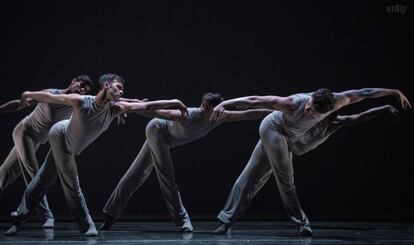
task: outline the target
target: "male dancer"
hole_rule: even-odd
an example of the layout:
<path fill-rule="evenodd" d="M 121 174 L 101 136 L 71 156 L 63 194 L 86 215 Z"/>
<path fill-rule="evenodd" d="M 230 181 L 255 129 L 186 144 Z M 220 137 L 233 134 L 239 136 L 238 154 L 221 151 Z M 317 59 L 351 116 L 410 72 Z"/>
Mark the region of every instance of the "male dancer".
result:
<path fill-rule="evenodd" d="M 27 186 L 39 168 L 38 163 L 35 153 L 40 145 L 46 143 L 49 130 L 56 122 L 69 118 L 73 108 L 65 105 L 40 103 L 32 100 L 28 102 L 32 105 L 38 104 L 33 111 L 21 121 L 17 124 L 13 131 L 13 136 L 14 146 L 6 159 L 0 167 L 0 199 L 4 190 L 22 175 Z M 86 75 L 81 75 L 74 78 L 66 89 L 48 89 L 42 90 L 54 94 L 70 94 L 75 93 L 83 95 L 89 92 L 93 85 L 91 79 Z M 41 200 L 36 210 L 44 222 L 43 228 L 54 228 L 54 218 L 52 213 L 49 208 L 45 195 Z M 20 104 L 20 100 L 12 100 L 0 106 L 0 113 L 18 111 L 22 109 L 22 105 Z"/>
<path fill-rule="evenodd" d="M 198 108 L 188 108 L 189 116 L 183 119 L 178 111 L 158 111 L 158 114 L 169 120 L 159 119 L 154 119 L 149 122 L 146 129 L 146 134 L 147 138 L 138 155 L 111 195 L 104 208 L 103 211 L 107 218 L 100 228 L 103 230 L 109 230 L 127 204 L 128 200 L 132 195 L 146 180 L 153 169 L 155 168 L 163 196 L 167 204 L 168 210 L 177 227 L 184 232 L 191 232 L 193 229 L 190 219 L 182 203 L 180 195 L 175 179 L 173 168 L 173 164 L 170 153 L 170 149 L 196 140 L 203 137 L 216 127 L 223 122 L 250 120 L 262 118 L 272 111 L 268 110 L 225 111 L 221 122 L 213 122 L 209 121 L 213 108 L 220 103 L 223 99 L 218 93 L 207 93 L 202 98 L 202 105 Z"/>
<path fill-rule="evenodd" d="M 70 210 L 81 232 L 88 236 L 94 236 L 98 234 L 89 212 L 80 187 L 75 159 L 75 155 L 78 155 L 101 134 L 107 129 L 113 119 L 122 113 L 129 112 L 168 108 L 172 107 L 180 109 L 183 115 L 187 112 L 185 107 L 179 100 L 165 100 L 149 102 L 114 102 L 121 98 L 124 88 L 124 81 L 120 76 L 113 74 L 104 74 L 99 80 L 101 88 L 96 96 L 83 96 L 74 94 L 68 95 L 55 95 L 44 92 L 25 92 L 22 96 L 23 105 L 28 98 L 39 102 L 61 104 L 73 107 L 73 112 L 70 119 L 61 121 L 52 126 L 49 133 L 49 141 L 51 148 L 44 163 L 28 186 L 17 211 L 11 214 L 15 224 L 5 233 L 9 235 L 16 235 L 18 226 L 29 217 L 41 198 L 56 180 L 59 177 Z"/>
<path fill-rule="evenodd" d="M 231 191 L 224 208 L 219 214 L 218 218 L 223 224 L 213 232 L 216 234 L 221 234 L 225 233 L 240 215 L 246 211 L 251 201 L 269 179 L 272 173 L 272 168 L 266 155 L 263 149 L 263 145 L 260 139 L 254 150 L 250 159 L 245 168 L 235 183 Z M 380 107 L 376 107 L 358 114 L 344 116 L 333 113 L 307 131 L 304 136 L 292 145 L 292 152 L 296 155 L 302 155 L 316 148 L 323 143 L 334 133 L 341 128 L 361 123 L 373 119 L 383 113 L 389 113 L 395 116 L 399 113 L 394 107 L 388 105 Z"/>
<path fill-rule="evenodd" d="M 406 109 L 411 106 L 407 98 L 399 90 L 376 88 L 365 88 L 363 89 L 346 91 L 339 93 L 333 93 L 327 89 L 320 89 L 312 93 L 307 93 L 295 94 L 287 97 L 271 96 L 253 96 L 238 98 L 222 102 L 222 103 L 215 107 L 211 120 L 219 120 L 223 115 L 225 108 L 232 106 L 240 106 L 250 108 L 262 108 L 278 110 L 267 116 L 262 122 L 260 126 L 259 132 L 261 140 L 256 147 L 251 162 L 260 162 L 266 159 L 275 176 L 283 204 L 292 222 L 296 224 L 300 235 L 307 236 L 311 236 L 312 232 L 309 222 L 299 203 L 295 188 L 294 182 L 292 158 L 292 150 L 295 144 L 305 137 L 306 132 L 330 114 L 343 107 L 360 101 L 369 98 L 374 98 L 392 95 L 397 96 L 400 100 L 402 108 Z M 223 211 L 218 217 L 223 224 L 214 233 L 222 233 L 226 232 L 231 223 Z M 261 178 L 259 177 L 254 181 L 261 182 Z M 255 185 L 258 183 L 250 183 Z"/>

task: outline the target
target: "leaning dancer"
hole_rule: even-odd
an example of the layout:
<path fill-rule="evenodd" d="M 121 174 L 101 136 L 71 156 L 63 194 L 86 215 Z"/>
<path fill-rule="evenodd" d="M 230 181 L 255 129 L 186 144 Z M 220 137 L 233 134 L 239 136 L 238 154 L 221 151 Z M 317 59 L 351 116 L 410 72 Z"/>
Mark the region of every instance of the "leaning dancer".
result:
<path fill-rule="evenodd" d="M 333 93 L 327 89 L 320 89 L 312 93 L 295 94 L 287 97 L 269 96 L 254 96 L 239 98 L 223 102 L 214 109 L 212 120 L 219 120 L 222 116 L 224 109 L 230 106 L 236 106 L 273 109 L 278 110 L 270 114 L 262 121 L 259 131 L 261 139 L 255 148 L 248 165 L 241 175 L 250 180 L 239 179 L 238 182 L 246 182 L 241 190 L 234 190 L 242 193 L 240 198 L 245 199 L 251 189 L 258 190 L 267 178 L 270 173 L 268 169 L 274 174 L 284 207 L 292 222 L 296 224 L 300 235 L 311 236 L 312 232 L 309 222 L 299 203 L 295 188 L 294 181 L 292 159 L 292 152 L 306 136 L 307 131 L 322 121 L 333 112 L 343 107 L 360 101 L 367 98 L 374 98 L 392 95 L 398 96 L 402 106 L 405 109 L 411 106 L 407 98 L 398 90 L 375 88 L 367 88 L 358 90 L 351 90 L 340 93 Z M 225 233 L 239 212 L 249 204 L 249 200 L 239 200 L 241 207 L 237 208 L 237 201 L 230 198 L 225 210 L 219 214 L 218 219 L 223 223 L 214 233 Z M 234 204 L 235 213 L 231 212 Z M 261 167 L 268 163 L 269 167 Z M 257 165 L 259 169 L 253 169 Z M 250 171 L 254 173 L 249 176 Z"/>
<path fill-rule="evenodd" d="M 70 119 L 58 122 L 50 129 L 49 136 L 49 141 L 51 148 L 46 158 L 44 163 L 28 186 L 25 192 L 17 211 L 11 214 L 15 224 L 9 230 L 9 234 L 16 234 L 18 226 L 29 217 L 41 198 L 58 178 L 60 179 L 68 206 L 81 232 L 86 236 L 95 236 L 98 234 L 89 212 L 83 195 L 80 187 L 75 159 L 75 155 L 78 155 L 101 134 L 107 129 L 113 119 L 121 113 L 171 107 L 178 108 L 185 112 L 185 107 L 179 100 L 144 102 L 114 102 L 120 99 L 123 93 L 124 85 L 124 81 L 120 76 L 113 74 L 107 74 L 100 77 L 99 81 L 101 86 L 100 90 L 96 96 L 64 95 L 53 95 L 49 93 L 41 92 L 25 92 L 22 96 L 22 104 L 28 99 L 32 99 L 40 102 L 61 104 L 73 107 L 73 112 Z"/>
<path fill-rule="evenodd" d="M 115 221 L 121 214 L 129 199 L 133 194 L 146 180 L 154 168 L 157 175 L 163 196 L 167 205 L 168 210 L 176 226 L 183 232 L 191 232 L 193 228 L 187 212 L 183 205 L 178 188 L 176 184 L 173 168 L 173 164 L 170 153 L 170 149 L 196 140 L 205 136 L 222 122 L 249 120 L 262 118 L 271 112 L 270 110 L 225 111 L 221 122 L 213 122 L 209 121 L 213 108 L 220 103 L 223 99 L 218 93 L 207 93 L 202 98 L 202 105 L 198 108 L 188 108 L 188 118 L 181 118 L 179 111 L 158 111 L 158 114 L 162 114 L 166 120 L 162 119 L 154 119 L 149 122 L 146 131 L 147 138 L 138 155 L 111 195 L 104 208 L 103 211 L 107 218 L 100 228 L 104 230 L 109 230 Z"/>
<path fill-rule="evenodd" d="M 56 122 L 69 118 L 72 112 L 72 107 L 57 104 L 37 103 L 33 100 L 27 102 L 31 105 L 36 105 L 33 111 L 21 121 L 16 126 L 13 131 L 13 138 L 14 146 L 11 150 L 8 156 L 0 167 L 0 199 L 4 190 L 22 175 L 27 186 L 39 168 L 36 156 L 36 152 L 40 145 L 46 143 L 49 130 Z M 42 90 L 54 94 L 67 94 L 76 93 L 82 95 L 88 93 L 93 86 L 91 79 L 86 75 L 80 75 L 73 79 L 67 88 L 63 89 L 48 89 Z M 47 201 L 46 196 L 44 196 L 36 208 L 36 210 L 43 222 L 43 228 L 54 228 L 54 218 Z M 12 100 L 0 106 L 0 113 L 18 111 L 22 109 L 22 105 L 20 104 L 20 100 Z"/>
<path fill-rule="evenodd" d="M 260 139 L 254 150 L 250 159 L 242 173 L 236 181 L 227 200 L 225 207 L 218 215 L 218 219 L 223 223 L 214 233 L 219 234 L 225 233 L 241 214 L 246 211 L 251 201 L 269 179 L 272 173 L 272 168 L 265 154 L 261 140 Z M 298 155 L 302 155 L 316 148 L 323 143 L 334 133 L 341 128 L 357 124 L 373 119 L 383 113 L 389 113 L 396 116 L 398 112 L 393 106 L 385 106 L 373 108 L 359 114 L 344 116 L 337 116 L 336 113 L 333 113 L 310 129 L 306 133 L 303 137 L 293 144 L 292 149 L 293 154 Z"/>

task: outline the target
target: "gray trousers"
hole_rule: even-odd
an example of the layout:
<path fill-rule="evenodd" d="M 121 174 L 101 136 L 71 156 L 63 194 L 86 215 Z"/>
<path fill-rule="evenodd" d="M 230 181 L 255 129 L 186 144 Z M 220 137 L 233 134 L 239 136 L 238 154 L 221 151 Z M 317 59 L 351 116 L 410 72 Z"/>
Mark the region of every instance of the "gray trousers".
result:
<path fill-rule="evenodd" d="M 179 191 L 176 184 L 172 159 L 171 160 L 170 147 L 167 138 L 156 121 L 150 121 L 146 129 L 146 135 L 147 139 L 136 158 L 111 195 L 102 211 L 114 219 L 119 218 L 129 199 L 133 194 L 146 180 L 154 168 L 158 178 L 162 194 L 166 203 L 170 215 L 176 226 L 182 226 L 186 220 L 190 220 L 188 214 L 182 203 Z"/>
<path fill-rule="evenodd" d="M 94 225 L 90 215 L 82 192 L 80 187 L 76 163 L 74 155 L 68 151 L 66 146 L 65 135 L 67 128 L 67 121 L 62 121 L 55 124 L 49 131 L 49 142 L 51 147 L 42 166 L 32 180 L 25 191 L 21 202 L 18 208 L 17 212 L 19 219 L 27 219 L 32 212 L 34 208 L 49 189 L 56 181 L 59 177 L 63 190 L 70 211 L 75 220 L 78 225 L 81 232 L 87 231 L 90 226 Z"/>
<path fill-rule="evenodd" d="M 13 132 L 13 139 L 15 145 L 3 163 L 0 167 L 0 197 L 5 189 L 14 182 L 22 175 L 26 185 L 28 185 L 39 169 L 38 161 L 35 154 L 40 145 L 28 135 L 31 134 L 26 132 L 21 123 L 19 123 L 15 128 Z M 43 196 L 36 208 L 36 210 L 40 217 L 43 221 L 54 218 L 47 201 L 46 196 Z"/>
<path fill-rule="evenodd" d="M 273 173 L 279 190 L 284 207 L 291 221 L 298 226 L 309 225 L 309 221 L 300 206 L 296 192 L 294 182 L 294 174 L 292 160 L 292 154 L 289 150 L 286 138 L 268 121 L 264 120 L 261 125 L 260 130 L 261 139 L 257 144 L 247 165 L 235 183 L 228 198 L 224 208 L 217 217 L 221 221 L 226 224 L 230 224 L 234 223 L 238 216 L 244 212 L 248 207 L 251 201 L 268 180 Z"/>

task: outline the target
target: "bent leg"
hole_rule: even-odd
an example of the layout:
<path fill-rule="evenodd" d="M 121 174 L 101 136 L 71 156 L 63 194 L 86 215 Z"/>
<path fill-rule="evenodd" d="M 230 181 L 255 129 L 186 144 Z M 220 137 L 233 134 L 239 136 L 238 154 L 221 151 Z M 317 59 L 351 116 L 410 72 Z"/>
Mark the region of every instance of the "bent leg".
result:
<path fill-rule="evenodd" d="M 48 190 L 55 182 L 57 179 L 57 174 L 54 159 L 50 149 L 42 166 L 27 187 L 23 195 L 22 200 L 17 210 L 14 215 L 20 220 L 22 221 L 28 218 L 28 216 L 32 213 Z"/>
<path fill-rule="evenodd" d="M 21 174 L 21 172 L 18 160 L 17 154 L 16 147 L 14 146 L 7 157 L 3 163 L 0 167 L 0 198 L 1 198 L 3 191 L 11 184 L 17 180 L 17 179 Z"/>
<path fill-rule="evenodd" d="M 173 220 L 177 226 L 182 226 L 189 222 L 189 217 L 187 212 L 182 203 L 178 187 L 176 184 L 174 171 L 173 164 L 170 153 L 170 149 L 168 142 L 163 133 L 149 125 L 147 128 L 146 133 L 149 147 L 152 159 L 153 159 L 162 194 L 167 205 L 167 208 Z"/>
<path fill-rule="evenodd" d="M 291 221 L 299 227 L 310 224 L 305 214 L 301 208 L 298 197 L 296 193 L 294 181 L 294 174 L 292 160 L 292 154 L 289 150 L 286 138 L 276 130 L 269 128 L 261 130 L 260 133 L 264 148 L 267 156 L 272 167 L 284 207 Z"/>
<path fill-rule="evenodd" d="M 13 139 L 15 144 L 22 175 L 27 186 L 39 170 L 39 165 L 35 154 L 39 146 L 40 145 L 32 140 L 24 130 L 22 126 L 17 125 L 13 132 Z M 43 220 L 53 219 L 53 215 L 50 209 L 45 195 L 39 203 L 37 209 L 36 207 L 38 213 Z"/>
<path fill-rule="evenodd" d="M 56 168 L 70 212 L 78 225 L 81 232 L 86 232 L 91 227 L 95 227 L 86 204 L 86 202 L 81 189 L 79 181 L 77 168 L 74 155 L 67 150 L 65 138 L 66 126 L 65 124 L 57 123 L 51 129 L 49 133 L 49 141 L 56 164 Z"/>

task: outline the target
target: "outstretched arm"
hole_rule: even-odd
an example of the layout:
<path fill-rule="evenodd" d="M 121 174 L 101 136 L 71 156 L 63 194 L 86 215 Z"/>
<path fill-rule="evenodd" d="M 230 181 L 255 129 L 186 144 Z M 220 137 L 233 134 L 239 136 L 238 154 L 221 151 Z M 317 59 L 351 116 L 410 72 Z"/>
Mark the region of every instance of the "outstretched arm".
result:
<path fill-rule="evenodd" d="M 249 96 L 245 97 L 242 97 L 224 101 L 215 107 L 212 115 L 210 120 L 222 120 L 224 110 L 230 107 L 249 108 L 265 109 L 272 110 L 279 110 L 285 112 L 290 112 L 293 105 L 293 101 L 292 97 L 266 96 Z"/>
<path fill-rule="evenodd" d="M 180 101 L 175 99 L 171 100 L 160 100 L 156 101 L 140 102 L 128 102 L 122 101 L 116 102 L 116 104 L 119 108 L 121 113 L 138 112 L 136 113 L 149 112 L 147 111 L 152 112 L 163 109 L 176 109 L 180 111 L 183 117 L 184 117 L 188 114 L 186 106 Z"/>
<path fill-rule="evenodd" d="M 33 92 L 32 92 L 27 91 L 22 94 L 21 99 L 21 104 L 25 107 L 27 106 L 29 102 L 27 101 L 33 100 L 39 102 L 55 104 L 60 104 L 70 106 L 77 108 L 78 107 L 82 97 L 78 94 L 52 94 L 48 92 L 41 91 Z"/>
<path fill-rule="evenodd" d="M 174 109 L 161 109 L 163 110 L 147 111 L 138 112 L 140 115 L 152 118 L 155 117 L 159 118 L 173 121 L 177 121 L 185 119 L 185 118 L 181 112 L 180 110 Z"/>
<path fill-rule="evenodd" d="M 229 111 L 225 110 L 223 113 L 223 122 L 231 122 L 249 120 L 255 120 L 264 118 L 266 116 L 272 112 L 273 112 L 273 110 L 261 109 L 249 109 L 251 110 L 239 111 Z"/>
<path fill-rule="evenodd" d="M 19 100 L 12 100 L 2 105 L 0 105 L 0 113 L 3 113 L 14 112 L 22 110 L 24 107 L 21 103 L 21 101 Z M 25 107 L 35 105 L 36 103 L 36 102 L 32 100 L 29 100 L 25 103 L 27 103 Z"/>
<path fill-rule="evenodd" d="M 384 105 L 386 106 L 376 107 L 372 108 L 366 111 L 356 114 L 344 116 L 337 116 L 336 120 L 337 122 L 337 126 L 343 127 L 348 126 L 350 126 L 368 121 L 377 117 L 382 114 L 386 113 L 390 113 L 392 115 L 397 116 L 399 112 L 393 106 L 389 105 Z"/>
<path fill-rule="evenodd" d="M 362 89 L 354 90 L 350 90 L 339 93 L 334 93 L 334 95 L 336 102 L 335 108 L 336 110 L 342 107 L 370 98 L 377 98 L 387 96 L 396 96 L 400 99 L 401 107 L 404 109 L 411 108 L 411 105 L 406 96 L 398 90 L 393 89 L 377 88 L 364 88 Z"/>
<path fill-rule="evenodd" d="M 32 99 L 28 98 L 27 98 L 23 105 L 21 99 L 12 100 L 2 105 L 0 105 L 0 113 L 14 112 L 19 111 L 27 107 L 33 106 L 37 104 L 38 102 Z M 45 90 L 41 90 L 40 92 L 48 92 L 48 90 L 46 88 Z"/>
<path fill-rule="evenodd" d="M 134 99 L 121 97 L 118 101 L 125 102 L 139 102 L 137 103 L 141 102 L 145 102 L 149 100 L 145 98 L 140 100 L 141 99 Z"/>
<path fill-rule="evenodd" d="M 143 100 L 137 99 L 133 99 L 121 97 L 118 101 L 129 102 L 145 102 L 149 100 L 147 98 L 141 99 Z M 123 124 L 125 124 L 125 119 L 127 118 L 127 114 L 126 113 L 122 113 L 117 116 L 117 123 L 118 125 Z"/>

